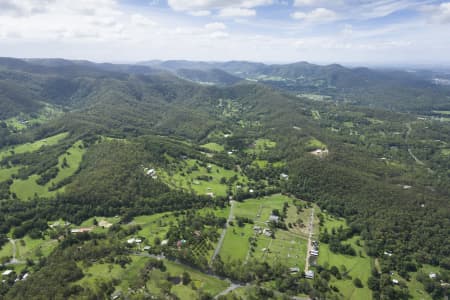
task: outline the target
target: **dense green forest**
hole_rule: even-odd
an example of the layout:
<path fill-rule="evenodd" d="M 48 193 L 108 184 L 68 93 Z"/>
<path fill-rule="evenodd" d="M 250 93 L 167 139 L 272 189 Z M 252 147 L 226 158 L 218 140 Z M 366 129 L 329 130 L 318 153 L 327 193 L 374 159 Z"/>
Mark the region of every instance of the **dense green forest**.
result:
<path fill-rule="evenodd" d="M 348 235 L 321 238 L 336 253 L 363 256 L 345 243 L 354 236 L 361 237 L 361 248 L 374 262 L 369 286 L 374 299 L 407 299 L 412 291 L 402 286 L 393 286 L 388 275 L 395 271 L 406 280 L 415 280 L 425 265 L 439 269 L 442 283 L 418 276 L 429 296 L 440 300 L 448 290 L 448 273 L 450 269 L 450 124 L 445 116 L 448 109 L 450 90 L 430 84 L 422 77 L 401 72 L 349 69 L 334 65 L 322 67 L 302 63 L 282 66 L 233 62 L 221 64 L 185 62 L 153 62 L 133 66 L 57 60 L 23 60 L 3 58 L 0 64 L 0 245 L 7 247 L 8 239 L 46 239 L 49 235 L 49 221 L 63 220 L 78 225 L 93 217 L 119 218 L 118 224 L 101 233 L 72 234 L 60 231 L 58 246 L 49 254 L 27 262 L 30 278 L 17 283 L 4 281 L 0 289 L 0 299 L 24 299 L 33 295 L 42 299 L 107 298 L 115 291 L 116 282 L 98 282 L 98 290 L 86 289 L 72 282 L 82 279 L 86 266 L 100 259 L 122 267 L 132 266 L 128 251 L 119 240 L 134 233 L 120 233 L 131 228 L 136 217 L 171 212 L 188 216 L 172 224 L 166 234 L 170 244 L 184 237 L 190 243 L 197 241 L 192 232 L 202 230 L 209 232 L 207 245 L 217 243 L 227 218 L 195 214 L 196 209 L 230 209 L 230 198 L 239 201 L 281 193 L 316 204 L 323 212 L 345 219 L 349 228 Z M 238 261 L 227 263 L 220 257 L 210 264 L 202 258 L 173 251 L 165 254 L 190 266 L 241 282 L 253 282 L 268 289 L 248 291 L 255 294 L 290 295 L 306 294 L 313 298 L 328 297 L 341 298 L 328 281 L 342 275 L 330 266 L 316 265 L 317 278 L 313 281 L 289 276 L 286 266 L 268 265 L 252 259 L 244 266 Z M 239 69 L 247 79 L 259 78 L 257 82 L 242 80 L 235 75 Z M 273 282 L 278 279 L 275 293 L 263 282 Z M 80 248 L 92 249 L 82 257 L 75 255 Z M 142 271 L 160 270 L 162 266 L 147 265 Z M 244 229 L 250 219 L 237 219 Z M 356 282 L 355 286 L 368 286 L 367 282 Z M 198 84 L 194 81 L 208 82 L 217 84 Z M 194 226 L 185 218 L 197 221 Z M 304 209 L 298 204 L 298 214 Z"/>

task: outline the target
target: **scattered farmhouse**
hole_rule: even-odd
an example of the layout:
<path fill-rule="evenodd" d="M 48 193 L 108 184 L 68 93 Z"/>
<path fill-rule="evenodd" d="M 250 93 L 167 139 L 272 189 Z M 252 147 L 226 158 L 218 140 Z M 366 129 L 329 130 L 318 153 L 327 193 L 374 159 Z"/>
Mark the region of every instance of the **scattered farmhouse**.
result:
<path fill-rule="evenodd" d="M 283 173 L 281 174 L 280 175 L 280 179 L 283 180 L 288 180 L 289 178 L 289 176 L 287 174 Z"/>
<path fill-rule="evenodd" d="M 274 215 L 270 215 L 269 220 L 269 222 L 273 222 L 278 223 L 279 221 L 279 216 Z"/>
<path fill-rule="evenodd" d="M 89 232 L 93 230 L 93 228 L 91 227 L 87 227 L 89 228 L 77 228 L 71 229 L 71 233 L 80 233 Z"/>
<path fill-rule="evenodd" d="M 7 276 L 11 274 L 12 272 L 13 274 L 13 270 L 7 270 L 3 272 L 2 275 L 3 276 Z"/>
<path fill-rule="evenodd" d="M 328 149 L 323 150 L 321 149 L 317 149 L 311 152 L 310 153 L 314 155 L 319 157 L 323 157 L 327 155 L 328 155 L 329 151 Z"/>
<path fill-rule="evenodd" d="M 312 270 L 308 270 L 305 274 L 305 278 L 309 279 L 313 279 L 314 277 L 314 271 Z"/>

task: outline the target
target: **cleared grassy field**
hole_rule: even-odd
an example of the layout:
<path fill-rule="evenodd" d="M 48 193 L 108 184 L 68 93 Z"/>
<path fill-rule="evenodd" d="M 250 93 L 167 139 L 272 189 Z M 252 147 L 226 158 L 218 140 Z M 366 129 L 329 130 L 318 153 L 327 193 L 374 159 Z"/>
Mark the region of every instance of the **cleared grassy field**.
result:
<path fill-rule="evenodd" d="M 229 284 L 225 281 L 212 277 L 197 271 L 187 266 L 178 264 L 165 260 L 164 262 L 167 268 L 167 272 L 171 274 L 171 276 L 180 276 L 184 271 L 190 272 L 191 278 L 197 289 L 200 289 L 209 294 L 215 295 L 219 293 L 227 288 Z M 197 292 L 192 290 L 189 286 L 177 285 L 172 287 L 172 291 L 181 299 L 194 299 L 197 297 L 192 297 L 194 294 L 197 295 Z"/>
<path fill-rule="evenodd" d="M 82 142 L 78 141 L 62 155 L 58 159 L 58 165 L 59 171 L 56 177 L 43 186 L 36 183 L 36 180 L 39 179 L 39 175 L 33 175 L 25 180 L 14 180 L 14 182 L 11 186 L 11 191 L 17 195 L 19 199 L 26 200 L 32 198 L 36 195 L 43 197 L 48 197 L 56 195 L 56 193 L 64 191 L 64 187 L 54 191 L 49 191 L 49 188 L 68 177 L 73 175 L 78 169 L 86 149 L 81 148 Z M 65 158 L 67 166 L 63 167 L 63 162 Z"/>
<path fill-rule="evenodd" d="M 0 152 L 0 160 L 8 156 L 10 156 L 14 153 L 18 154 L 20 153 L 33 152 L 39 150 L 41 147 L 54 145 L 56 144 L 63 139 L 68 136 L 68 133 L 63 133 L 43 139 L 36 141 L 32 143 L 28 143 L 2 149 Z"/>
<path fill-rule="evenodd" d="M 311 113 L 314 120 L 320 120 L 321 118 L 319 111 L 316 110 L 312 110 Z"/>
<path fill-rule="evenodd" d="M 269 139 L 257 139 L 254 143 L 251 148 L 247 149 L 246 152 L 249 153 L 258 155 L 263 153 L 271 149 L 276 147 L 276 142 L 272 141 Z"/>
<path fill-rule="evenodd" d="M 326 149 L 327 146 L 322 142 L 315 138 L 311 138 L 307 143 L 306 146 L 308 149 L 309 150 L 322 149 Z"/>
<path fill-rule="evenodd" d="M 27 258 L 31 259 L 36 260 L 41 256 L 45 257 L 49 255 L 56 247 L 59 241 L 50 239 L 47 237 L 44 239 L 32 239 L 28 236 L 26 236 L 22 239 L 16 240 L 16 258 L 22 261 L 26 260 Z"/>
<path fill-rule="evenodd" d="M 289 267 L 298 267 L 302 270 L 304 269 L 306 253 L 307 251 L 307 240 L 298 236 L 298 235 L 285 231 L 278 230 L 275 235 L 275 239 L 259 235 L 256 250 L 255 248 L 254 258 L 272 264 L 277 262 Z M 264 248 L 267 251 L 263 251 Z"/>
<path fill-rule="evenodd" d="M 253 258 L 272 264 L 276 262 L 280 262 L 289 267 L 304 267 L 307 248 L 307 242 L 304 236 L 294 231 L 277 230 L 273 239 L 262 234 L 256 234 L 253 227 L 258 226 L 262 228 L 268 228 L 266 223 L 273 210 L 277 209 L 281 212 L 285 202 L 290 203 L 290 208 L 294 209 L 291 213 L 299 217 L 294 206 L 292 204 L 292 198 L 278 194 L 259 199 L 250 199 L 243 202 L 236 202 L 234 209 L 234 216 L 248 218 L 254 221 L 254 224 L 247 224 L 243 227 L 232 226 L 228 229 L 224 241 L 220 254 L 225 261 L 230 260 L 243 260 Z M 254 251 L 250 251 L 251 246 L 249 240 L 250 236 L 256 238 L 256 246 Z M 288 218 L 293 218 L 288 211 Z"/>
<path fill-rule="evenodd" d="M 203 148 L 207 149 L 211 151 L 218 152 L 223 152 L 225 150 L 223 146 L 219 144 L 215 143 L 211 142 L 213 143 L 208 143 L 201 146 Z"/>
<path fill-rule="evenodd" d="M 6 168 L 0 168 L 0 182 L 5 181 L 9 179 L 10 179 L 13 174 L 17 173 L 17 171 L 21 168 L 17 166 L 16 167 Z"/>
<path fill-rule="evenodd" d="M 227 182 L 231 177 L 235 176 L 239 179 L 236 181 L 242 184 L 240 185 L 245 185 L 248 181 L 248 179 L 239 173 L 232 170 L 227 170 L 214 164 L 208 164 L 211 168 L 199 166 L 196 161 L 197 160 L 189 159 L 180 163 L 181 170 L 179 169 L 175 172 L 167 172 L 163 170 L 158 170 L 158 176 L 165 182 L 174 187 L 180 188 L 192 191 L 198 194 L 204 195 L 210 193 L 221 196 L 226 196 L 227 192 L 227 183 L 221 183 L 221 179 L 225 178 Z M 192 170 L 193 166 L 197 166 L 197 169 Z M 209 179 L 205 180 L 206 175 Z M 191 169 L 190 173 L 187 171 Z"/>
<path fill-rule="evenodd" d="M 16 194 L 19 199 L 23 200 L 27 200 L 32 198 L 36 195 L 43 197 L 49 197 L 56 194 L 56 191 L 50 192 L 47 186 L 42 186 L 37 184 L 35 180 L 39 179 L 39 175 L 31 175 L 28 179 L 24 180 L 14 180 L 14 182 L 11 186 L 11 192 Z"/>
<path fill-rule="evenodd" d="M 177 284 L 172 286 L 171 292 L 175 294 L 181 299 L 194 299 L 198 298 L 198 290 L 200 290 L 215 295 L 224 290 L 228 287 L 228 283 L 219 279 L 207 275 L 197 271 L 187 266 L 164 260 L 164 264 L 166 267 L 166 271 L 155 270 L 151 271 L 151 275 L 149 281 L 145 284 L 151 292 L 156 293 L 160 292 L 159 286 L 161 282 L 165 281 L 168 276 L 173 277 L 181 277 L 183 272 L 189 272 L 192 282 L 188 285 Z M 113 278 L 119 279 L 120 283 L 116 290 L 127 292 L 130 287 L 135 289 L 135 283 L 139 281 L 140 271 L 145 265 L 149 258 L 133 256 L 131 264 L 127 265 L 125 269 L 115 264 L 103 264 L 97 263 L 83 270 L 85 276 L 80 280 L 74 283 L 85 286 L 95 287 L 95 283 L 99 280 L 109 280 Z M 192 289 L 193 284 L 197 290 Z"/>
<path fill-rule="evenodd" d="M 8 241 L 4 246 L 0 248 L 0 259 L 4 258 L 5 257 L 11 257 L 13 253 L 13 251 L 12 244 Z"/>
<path fill-rule="evenodd" d="M 162 213 L 149 216 L 139 216 L 133 219 L 132 224 L 140 225 L 143 228 L 136 235 L 144 237 L 147 239 L 147 243 L 153 245 L 154 238 L 158 237 L 162 240 L 165 239 L 165 236 L 169 229 L 171 223 L 176 224 L 176 218 L 170 213 Z"/>
<path fill-rule="evenodd" d="M 277 209 L 281 210 L 285 202 L 291 203 L 292 201 L 289 197 L 278 194 L 258 199 L 250 199 L 243 202 L 236 202 L 234 212 L 235 216 L 246 217 L 252 219 L 256 222 L 255 223 L 267 221 L 272 212 L 272 210 Z"/>
<path fill-rule="evenodd" d="M 372 295 L 370 290 L 367 286 L 367 281 L 371 274 L 372 260 L 365 252 L 362 246 L 357 246 L 356 241 L 361 238 L 357 235 L 352 238 L 342 243 L 347 244 L 351 244 L 356 251 L 356 253 L 361 253 L 362 256 L 357 255 L 353 256 L 338 254 L 331 252 L 327 244 L 320 244 L 320 252 L 318 260 L 319 265 L 323 265 L 326 263 L 330 266 L 328 267 L 335 266 L 341 269 L 343 265 L 352 279 L 338 280 L 334 278 L 330 282 L 338 288 L 344 299 L 371 299 Z M 330 234 L 333 228 L 337 229 L 341 226 L 346 229 L 347 225 L 344 219 L 335 218 L 325 213 L 325 222 L 321 230 L 322 231 L 326 228 Z M 353 279 L 358 278 L 362 281 L 364 288 L 356 288 L 353 283 Z"/>
<path fill-rule="evenodd" d="M 245 261 L 250 248 L 248 239 L 254 235 L 253 229 L 253 225 L 247 224 L 243 227 L 234 226 L 228 228 L 224 240 L 220 253 L 221 258 L 224 262 L 232 260 L 238 260 Z"/>

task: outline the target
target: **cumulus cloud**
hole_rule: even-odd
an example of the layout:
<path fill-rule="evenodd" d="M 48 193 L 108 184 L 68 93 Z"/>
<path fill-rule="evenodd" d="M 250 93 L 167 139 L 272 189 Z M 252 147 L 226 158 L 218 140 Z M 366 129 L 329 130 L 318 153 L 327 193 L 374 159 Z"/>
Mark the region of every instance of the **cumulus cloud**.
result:
<path fill-rule="evenodd" d="M 219 22 L 215 22 L 213 23 L 209 23 L 204 26 L 206 28 L 204 29 L 211 30 L 224 30 L 226 29 L 226 25 L 223 23 Z"/>
<path fill-rule="evenodd" d="M 323 23 L 332 22 L 336 20 L 337 20 L 338 16 L 334 11 L 324 8 L 317 8 L 309 12 L 305 12 L 299 11 L 295 12 L 291 15 L 293 19 L 302 20 L 309 23 Z"/>
<path fill-rule="evenodd" d="M 422 11 L 428 14 L 430 22 L 434 23 L 443 24 L 449 24 L 450 22 L 450 2 L 446 2 L 438 5 L 429 5 L 422 7 Z"/>
<path fill-rule="evenodd" d="M 236 7 L 228 7 L 230 8 L 225 8 L 221 10 L 220 9 L 219 16 L 222 17 L 251 17 L 256 15 L 256 11 L 253 9 L 244 8 Z"/>
<path fill-rule="evenodd" d="M 202 16 L 209 15 L 213 10 L 219 12 L 219 16 L 226 17 L 247 17 L 256 15 L 255 8 L 268 5 L 274 4 L 274 0 L 192 0 L 188 1 L 182 0 L 168 0 L 168 3 L 171 8 L 176 11 L 187 12 L 194 16 Z"/>
<path fill-rule="evenodd" d="M 195 11 L 189 11 L 188 13 L 193 16 L 200 17 L 208 16 L 212 13 L 208 10 L 199 10 Z"/>

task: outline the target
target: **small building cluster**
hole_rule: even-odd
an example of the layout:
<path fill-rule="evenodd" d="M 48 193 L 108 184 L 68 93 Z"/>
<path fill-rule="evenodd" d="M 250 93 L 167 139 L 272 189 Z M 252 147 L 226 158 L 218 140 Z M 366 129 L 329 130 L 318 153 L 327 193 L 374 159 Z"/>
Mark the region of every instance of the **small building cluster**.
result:
<path fill-rule="evenodd" d="M 262 234 L 268 237 L 271 237 L 273 233 L 270 229 L 266 228 L 263 228 L 259 226 L 255 225 L 253 228 L 253 230 L 254 230 L 256 234 L 260 235 Z"/>
<path fill-rule="evenodd" d="M 76 233 L 80 233 L 89 232 L 93 230 L 93 228 L 91 227 L 87 227 L 89 228 L 75 228 L 70 230 L 70 232 L 76 234 Z"/>
<path fill-rule="evenodd" d="M 157 179 L 157 174 L 155 169 L 153 168 L 144 168 L 144 173 L 145 171 L 146 176 L 149 176 L 153 178 L 153 179 Z"/>
<path fill-rule="evenodd" d="M 312 270 L 308 270 L 305 274 L 305 278 L 310 279 L 314 279 L 314 271 Z"/>
<path fill-rule="evenodd" d="M 310 255 L 313 256 L 318 256 L 319 254 L 319 245 L 317 241 L 312 241 L 312 249 L 310 251 Z"/>
<path fill-rule="evenodd" d="M 128 239 L 127 242 L 129 244 L 138 244 L 142 243 L 142 239 L 136 238 L 130 238 L 132 239 Z"/>

